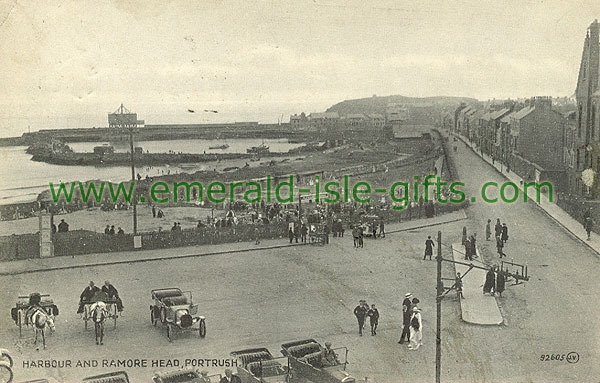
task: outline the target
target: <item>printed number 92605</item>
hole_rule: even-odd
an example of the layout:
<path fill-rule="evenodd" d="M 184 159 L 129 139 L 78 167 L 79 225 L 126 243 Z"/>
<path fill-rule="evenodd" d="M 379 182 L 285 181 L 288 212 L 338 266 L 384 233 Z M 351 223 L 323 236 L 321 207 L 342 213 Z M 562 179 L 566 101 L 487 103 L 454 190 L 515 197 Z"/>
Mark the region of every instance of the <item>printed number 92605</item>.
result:
<path fill-rule="evenodd" d="M 540 361 L 564 361 L 566 357 L 566 354 L 542 354 L 540 357 Z"/>

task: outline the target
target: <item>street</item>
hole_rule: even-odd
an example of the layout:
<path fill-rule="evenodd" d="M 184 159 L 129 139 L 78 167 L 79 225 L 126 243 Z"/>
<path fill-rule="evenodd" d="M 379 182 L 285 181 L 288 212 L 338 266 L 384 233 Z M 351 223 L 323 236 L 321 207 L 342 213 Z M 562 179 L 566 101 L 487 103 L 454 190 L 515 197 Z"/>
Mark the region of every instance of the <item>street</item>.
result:
<path fill-rule="evenodd" d="M 593 382 L 600 376 L 599 360 L 600 310 L 595 303 L 600 290 L 597 284 L 599 257 L 567 233 L 532 203 L 488 204 L 478 201 L 467 209 L 468 220 L 391 234 L 384 239 L 365 239 L 365 249 L 353 249 L 352 237 L 332 238 L 328 247 L 309 246 L 200 257 L 27 274 L 0 278 L 1 291 L 0 346 L 12 350 L 16 365 L 16 381 L 47 377 L 43 369 L 22 367 L 25 360 L 63 359 L 229 359 L 229 352 L 252 347 L 266 347 L 276 356 L 280 356 L 280 344 L 306 338 L 332 342 L 334 347 L 346 346 L 350 349 L 348 371 L 357 378 L 368 377 L 376 382 L 433 381 L 435 372 L 435 261 L 422 261 L 425 238 L 442 230 L 443 256 L 450 259 L 450 243 L 459 242 L 462 226 L 478 233 L 478 244 L 487 264 L 498 261 L 493 241 L 485 242 L 485 221 L 498 217 L 509 226 L 511 236 L 504 250 L 516 263 L 528 263 L 531 280 L 516 286 L 508 285 L 499 303 L 504 319 L 504 325 L 488 327 L 464 324 L 460 318 L 460 308 L 454 293 L 448 294 L 442 304 L 442 381 L 483 382 L 562 381 Z M 172 344 L 167 341 L 165 328 L 151 326 L 149 311 L 151 288 L 178 287 L 192 292 L 201 314 L 207 317 L 207 337 L 201 340 L 196 332 L 178 334 Z M 117 330 L 107 325 L 104 346 L 95 346 L 93 328 L 86 331 L 76 312 L 79 295 L 91 279 L 100 285 L 107 279 L 119 289 L 125 305 L 125 316 L 118 319 Z M 47 349 L 36 352 L 30 330 L 19 341 L 17 328 L 8 313 L 18 297 L 34 291 L 50 294 L 61 311 L 56 324 L 57 332 L 47 338 Z M 480 185 L 487 181 L 503 182 L 503 178 L 459 142 L 457 167 L 467 195 L 479 195 Z M 423 319 L 424 346 L 413 352 L 397 342 L 400 336 L 402 316 L 401 303 L 405 292 L 411 292 L 420 299 Z M 358 336 L 357 322 L 352 313 L 360 298 L 376 304 L 381 314 L 377 336 Z M 54 371 L 54 378 L 68 380 L 116 370 L 99 367 L 86 369 L 67 368 Z M 564 354 L 577 351 L 581 359 L 575 364 L 559 361 L 540 361 L 543 354 Z M 126 368 L 133 382 L 147 381 L 158 368 Z M 452 277 L 455 269 L 448 263 L 444 263 L 443 277 Z M 225 368 L 209 367 L 210 373 L 222 373 Z"/>

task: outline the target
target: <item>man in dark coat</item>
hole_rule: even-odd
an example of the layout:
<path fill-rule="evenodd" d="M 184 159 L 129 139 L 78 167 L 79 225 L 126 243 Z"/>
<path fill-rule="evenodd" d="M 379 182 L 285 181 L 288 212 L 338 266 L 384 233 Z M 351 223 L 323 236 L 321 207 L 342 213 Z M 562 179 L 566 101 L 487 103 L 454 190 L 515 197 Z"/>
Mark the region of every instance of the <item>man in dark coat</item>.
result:
<path fill-rule="evenodd" d="M 353 312 L 357 319 L 359 328 L 359 335 L 362 336 L 362 331 L 364 327 L 364 325 L 367 313 L 367 308 L 365 308 L 364 300 L 361 300 L 358 306 L 356 306 Z"/>
<path fill-rule="evenodd" d="M 372 304 L 370 309 L 368 310 L 367 315 L 370 319 L 371 333 L 372 336 L 376 335 L 376 331 L 378 323 L 379 315 L 378 309 L 375 306 L 375 304 Z"/>
<path fill-rule="evenodd" d="M 585 220 L 584 224 L 584 228 L 587 234 L 587 240 L 590 241 L 591 237 L 591 232 L 593 228 L 593 223 L 594 223 L 590 215 Z"/>
<path fill-rule="evenodd" d="M 123 306 L 122 301 L 117 290 L 109 281 L 105 281 L 105 284 L 103 285 L 101 290 L 106 294 L 109 299 L 115 299 L 117 307 L 118 312 L 122 312 L 123 310 Z"/>
<path fill-rule="evenodd" d="M 233 375 L 231 369 L 226 369 L 224 372 L 225 376 L 222 377 L 219 383 L 241 383 L 241 379 L 236 375 Z"/>
<path fill-rule="evenodd" d="M 498 217 L 495 226 L 495 235 L 496 237 L 501 236 L 502 232 L 502 226 Z"/>
<path fill-rule="evenodd" d="M 498 252 L 500 258 L 501 258 L 506 255 L 503 252 L 504 242 L 500 236 L 497 236 L 496 239 L 497 252 Z"/>
<path fill-rule="evenodd" d="M 90 281 L 89 285 L 84 289 L 80 296 L 80 302 L 79 307 L 77 313 L 79 314 L 83 313 L 84 304 L 91 301 L 94 297 L 97 292 L 100 292 L 100 288 L 99 288 L 95 285 L 93 281 Z"/>
<path fill-rule="evenodd" d="M 405 337 L 407 342 L 410 340 L 410 321 L 412 313 L 412 301 L 411 303 L 412 293 L 406 293 L 402 304 L 403 316 L 403 330 L 400 339 L 398 343 L 403 345 Z"/>

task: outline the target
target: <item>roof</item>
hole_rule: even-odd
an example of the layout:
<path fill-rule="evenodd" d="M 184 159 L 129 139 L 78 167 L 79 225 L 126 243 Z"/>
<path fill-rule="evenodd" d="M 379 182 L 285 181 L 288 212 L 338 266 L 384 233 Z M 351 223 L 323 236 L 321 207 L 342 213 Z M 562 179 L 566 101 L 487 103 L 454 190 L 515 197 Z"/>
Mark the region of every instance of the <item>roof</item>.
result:
<path fill-rule="evenodd" d="M 321 113 L 312 113 L 308 116 L 312 119 L 320 119 L 331 118 L 335 119 L 339 118 L 339 114 L 336 112 L 325 112 Z"/>
<path fill-rule="evenodd" d="M 507 108 L 503 108 L 499 110 L 494 112 L 491 112 L 490 114 L 490 118 L 491 120 L 495 120 L 501 117 L 510 111 L 511 110 Z"/>
<path fill-rule="evenodd" d="M 487 112 L 483 114 L 480 118 L 481 119 L 487 121 L 491 120 L 490 119 L 491 112 Z"/>
<path fill-rule="evenodd" d="M 348 119 L 355 119 L 357 118 L 364 119 L 366 118 L 364 114 L 360 113 L 357 113 L 353 114 L 347 114 L 346 117 Z"/>
<path fill-rule="evenodd" d="M 394 126 L 393 129 L 394 138 L 421 138 L 425 134 L 431 133 L 432 127 L 428 125 L 402 125 L 400 126 Z"/>
<path fill-rule="evenodd" d="M 501 118 L 501 122 L 510 123 L 510 120 L 516 113 L 517 115 L 517 111 L 514 111 Z"/>
<path fill-rule="evenodd" d="M 513 119 L 518 120 L 519 120 L 526 116 L 530 113 L 536 108 L 534 107 L 525 107 L 512 116 Z"/>
<path fill-rule="evenodd" d="M 383 119 L 385 117 L 381 114 L 377 113 L 372 113 L 367 116 L 373 119 L 377 119 L 379 118 Z"/>

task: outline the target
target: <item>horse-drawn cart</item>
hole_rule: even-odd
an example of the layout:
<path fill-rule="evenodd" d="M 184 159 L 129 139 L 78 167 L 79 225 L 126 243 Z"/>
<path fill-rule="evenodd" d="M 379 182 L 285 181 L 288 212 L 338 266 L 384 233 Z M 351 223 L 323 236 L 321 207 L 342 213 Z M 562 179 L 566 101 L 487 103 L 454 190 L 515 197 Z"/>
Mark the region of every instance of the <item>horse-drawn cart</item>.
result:
<path fill-rule="evenodd" d="M 335 383 L 355 382 L 355 379 L 346 372 L 348 349 L 345 347 L 327 349 L 313 339 L 307 339 L 283 344 L 281 353 L 289 359 L 291 367 L 298 378 L 303 378 L 312 382 Z M 339 360 L 341 354 L 343 355 L 343 359 Z M 328 352 L 333 354 L 327 354 Z"/>
<path fill-rule="evenodd" d="M 96 305 L 100 302 L 104 303 L 106 307 L 105 307 L 104 311 L 107 319 L 113 319 L 113 329 L 116 329 L 117 325 L 117 319 L 119 315 L 117 308 L 117 298 L 109 298 L 107 294 L 103 292 L 97 292 L 91 300 L 83 303 L 83 313 L 82 318 L 84 321 L 84 327 L 87 331 L 88 325 L 88 321 L 93 320 L 93 310 Z"/>
<path fill-rule="evenodd" d="M 18 300 L 15 307 L 11 308 L 11 316 L 15 323 L 19 328 L 19 336 L 22 337 L 22 327 L 30 324 L 31 308 L 34 307 L 41 308 L 45 313 L 45 314 L 53 320 L 55 316 L 58 316 L 59 312 L 58 308 L 48 294 L 33 293 L 27 296 L 18 296 Z"/>
<path fill-rule="evenodd" d="M 194 330 L 193 326 L 198 322 L 198 333 L 201 338 L 206 337 L 206 326 L 205 317 L 198 315 L 198 305 L 193 303 L 192 294 L 188 291 L 184 292 L 178 288 L 164 288 L 150 291 L 154 302 L 150 307 L 150 317 L 152 323 L 155 327 L 158 321 L 167 326 L 167 336 L 170 342 L 174 335 L 175 330 Z"/>
<path fill-rule="evenodd" d="M 242 383 L 279 383 L 290 382 L 292 375 L 289 363 L 289 359 L 285 357 L 274 358 L 267 348 L 255 348 L 231 352 L 230 355 L 236 358 L 238 362 L 237 367 L 238 376 Z"/>

